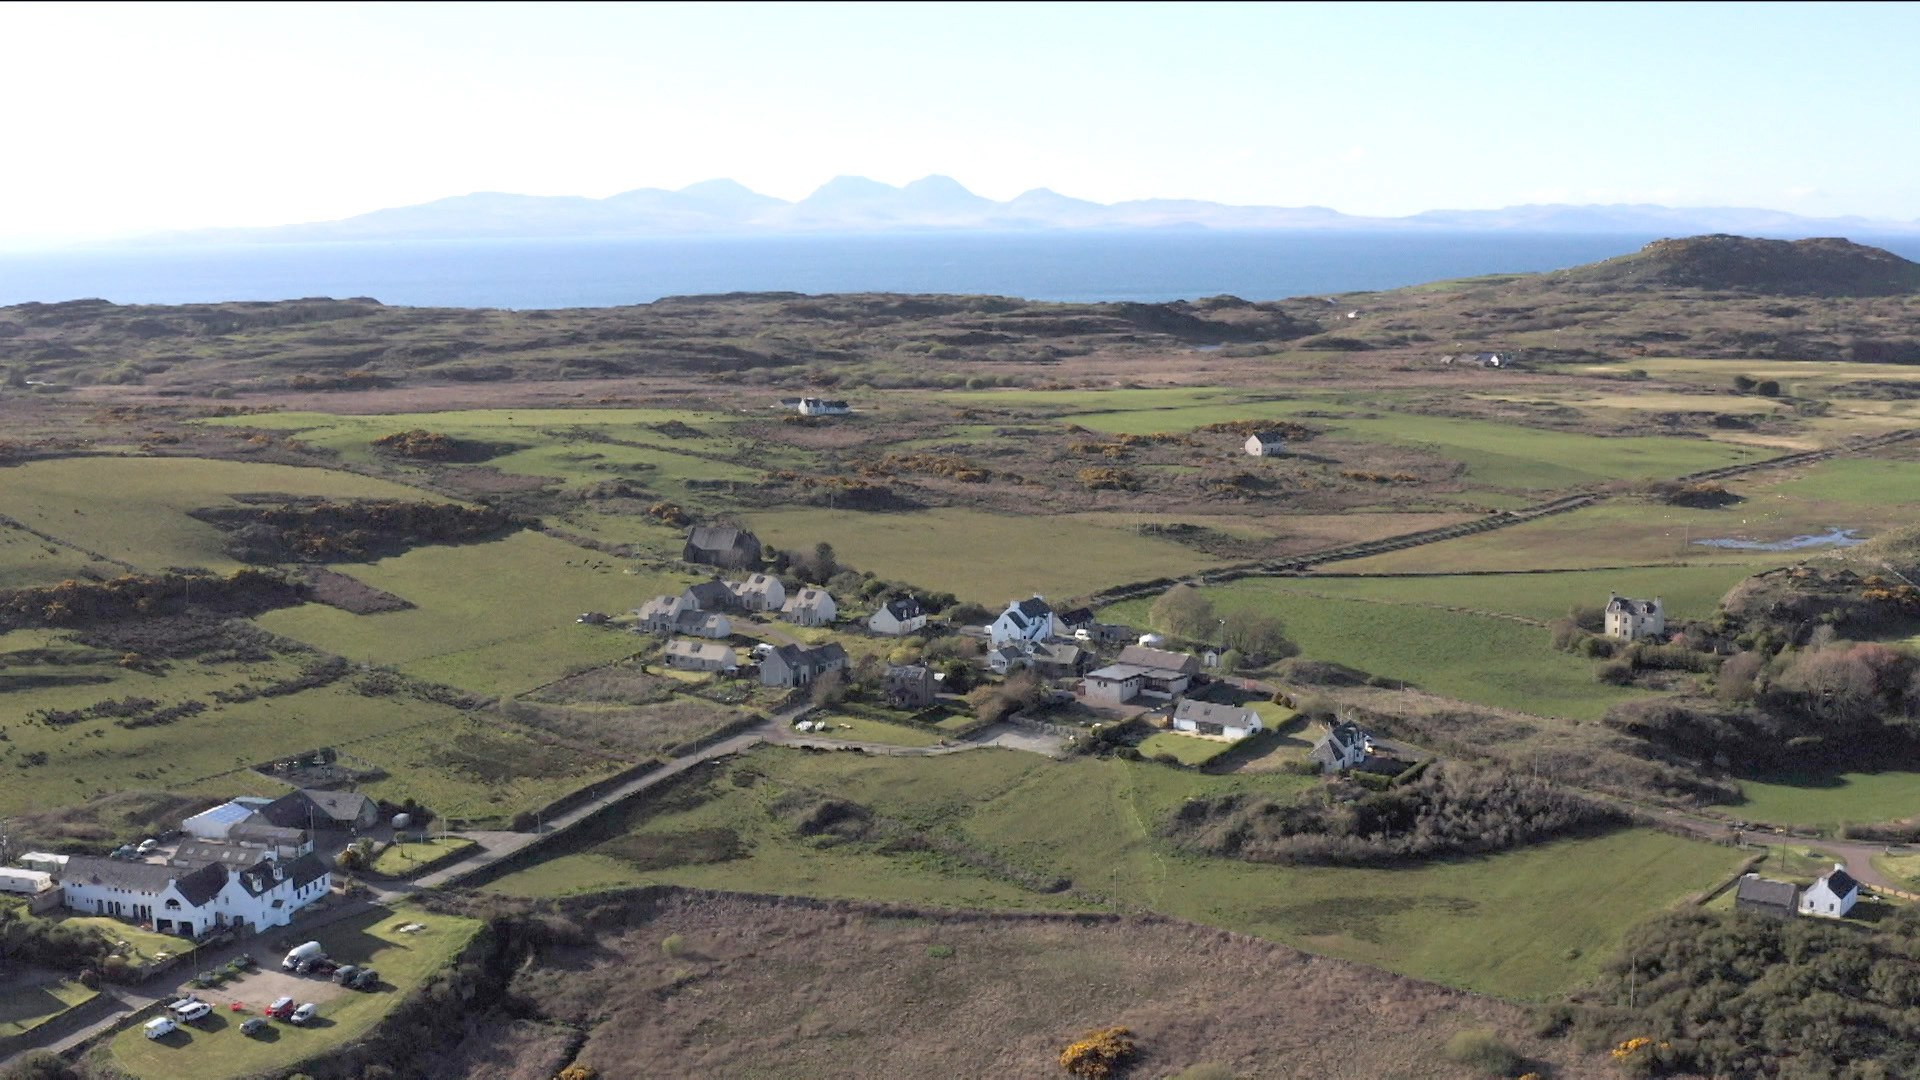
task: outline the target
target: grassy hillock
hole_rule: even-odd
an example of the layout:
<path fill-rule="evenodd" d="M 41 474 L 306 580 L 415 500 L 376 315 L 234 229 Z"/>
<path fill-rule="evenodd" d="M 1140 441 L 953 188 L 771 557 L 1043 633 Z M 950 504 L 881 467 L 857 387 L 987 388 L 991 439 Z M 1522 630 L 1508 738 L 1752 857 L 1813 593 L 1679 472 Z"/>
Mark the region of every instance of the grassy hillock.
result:
<path fill-rule="evenodd" d="M 1833 237 L 1787 241 L 1723 235 L 1657 240 L 1637 253 L 1556 274 L 1559 282 L 1637 288 L 1661 287 L 1737 291 L 1787 296 L 1899 296 L 1920 292 L 1920 265 L 1881 249 Z"/>

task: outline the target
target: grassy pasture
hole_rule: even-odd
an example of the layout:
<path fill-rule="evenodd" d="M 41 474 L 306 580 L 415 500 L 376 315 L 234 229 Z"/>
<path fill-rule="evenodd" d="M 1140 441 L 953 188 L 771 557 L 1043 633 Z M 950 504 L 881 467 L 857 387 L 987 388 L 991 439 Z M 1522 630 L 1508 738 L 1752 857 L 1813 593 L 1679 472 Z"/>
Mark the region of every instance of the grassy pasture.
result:
<path fill-rule="evenodd" d="M 1744 801 L 1726 812 L 1751 820 L 1782 825 L 1834 827 L 1844 823 L 1867 823 L 1920 816 L 1920 775 L 1912 772 L 1855 772 L 1839 774 L 1787 775 L 1741 780 Z"/>
<path fill-rule="evenodd" d="M 1170 755 L 1183 764 L 1198 766 L 1207 762 L 1232 748 L 1233 744 L 1169 731 L 1156 732 L 1140 743 L 1138 750 L 1145 756 L 1151 758 L 1164 754 Z"/>
<path fill-rule="evenodd" d="M 73 549 L 46 541 L 10 524 L 0 523 L 0 590 L 49 584 L 74 577 L 84 568 L 93 564 L 93 560 Z"/>
<path fill-rule="evenodd" d="M 1752 449 L 1698 439 L 1659 437 L 1604 437 L 1534 429 L 1487 421 L 1413 415 L 1397 415 L 1385 418 L 1336 420 L 1331 425 L 1335 433 L 1368 441 L 1430 446 L 1438 456 L 1465 463 L 1467 480 L 1477 486 L 1537 490 L 1595 485 L 1609 480 L 1673 476 L 1760 456 Z"/>
<path fill-rule="evenodd" d="M 323 1004 L 318 1023 L 303 1027 L 272 1021 L 270 1038 L 247 1038 L 237 1031 L 246 1015 L 218 1009 L 208 1018 L 160 1040 L 148 1040 L 137 1026 L 120 1033 L 107 1045 L 112 1064 L 139 1080 L 167 1080 L 188 1075 L 200 1080 L 231 1080 L 265 1074 L 276 1075 L 364 1036 L 414 988 L 449 963 L 482 927 L 478 921 L 402 907 L 391 910 L 381 909 L 324 928 L 318 936 L 331 956 L 344 962 L 377 968 L 384 986 L 376 992 L 345 992 Z M 269 1001 L 250 999 L 247 979 L 228 984 L 224 995 L 244 1002 L 255 1016 Z M 400 934 L 396 928 L 410 922 L 424 923 L 425 929 L 415 934 Z"/>
<path fill-rule="evenodd" d="M 1295 419 L 1303 412 L 1343 411 L 1337 403 L 1321 397 L 1303 397 L 1284 400 L 1258 399 L 1154 408 L 1139 408 L 1120 411 L 1077 413 L 1063 419 L 1095 431 L 1113 434 L 1143 434 L 1190 431 L 1209 424 L 1249 420 Z M 1234 437 L 1223 435 L 1222 440 L 1231 441 Z"/>
<path fill-rule="evenodd" d="M 912 747 L 925 747 L 937 745 L 941 740 L 940 736 L 917 727 L 845 714 L 824 714 L 808 714 L 807 720 L 822 720 L 831 726 L 826 730 L 802 733 L 843 740 Z"/>
<path fill-rule="evenodd" d="M 1848 457 L 1831 459 L 1798 471 L 1796 475 L 1770 486 L 1773 494 L 1793 499 L 1871 506 L 1883 506 L 1920 503 L 1920 462 L 1911 461 Z"/>
<path fill-rule="evenodd" d="M 1575 720 L 1596 720 L 1612 703 L 1638 696 L 1642 692 L 1602 685 L 1592 678 L 1593 663 L 1552 649 L 1547 629 L 1484 615 L 1364 600 L 1310 595 L 1319 584 L 1286 579 L 1251 579 L 1203 590 L 1221 614 L 1245 608 L 1278 615 L 1306 658 L 1337 662 L 1374 674 L 1406 681 L 1431 692 L 1488 705 Z M 1102 619 L 1145 626 L 1151 601 L 1142 599 L 1104 608 Z"/>
<path fill-rule="evenodd" d="M 421 491 L 393 483 L 332 470 L 197 458 L 83 457 L 33 462 L 5 469 L 5 483 L 0 485 L 0 512 L 39 530 L 99 554 L 153 571 L 175 565 L 229 568 L 239 565 L 221 550 L 221 532 L 186 515 L 186 510 L 228 503 L 230 494 L 268 492 L 348 498 L 421 498 Z"/>
<path fill-rule="evenodd" d="M 422 841 L 391 844 L 382 850 L 369 867 L 372 872 L 396 878 L 411 877 L 428 864 L 475 846 L 473 841 L 457 836 L 430 837 Z"/>
<path fill-rule="evenodd" d="M 1121 904 L 1251 933 L 1458 986 L 1519 998 L 1550 996 L 1590 976 L 1632 923 L 1705 887 L 1734 864 L 1731 852 L 1638 829 L 1587 840 L 1558 842 L 1515 853 L 1390 870 L 1265 866 L 1187 855 L 1157 839 L 1158 824 L 1187 797 L 1231 789 L 1287 794 L 1312 781 L 1272 774 L 1213 777 L 1154 764 L 1080 759 L 1062 763 L 1008 751 L 976 751 L 941 759 L 860 758 L 762 749 L 712 779 L 697 800 L 679 796 L 633 828 L 665 844 L 696 829 L 732 828 L 750 848 L 744 859 L 640 871 L 621 861 L 612 846 L 557 858 L 499 880 L 498 891 L 534 896 L 649 882 L 872 899 L 1027 908 Z M 1084 894 L 1036 893 L 962 862 L 921 852 L 884 855 L 865 845 L 820 846 L 801 839 L 767 810 L 774 799 L 796 789 L 831 793 L 1039 874 L 1066 874 Z M 1599 888 L 1611 898 L 1606 905 L 1581 902 Z"/>
<path fill-rule="evenodd" d="M 268 613 L 257 620 L 268 629 L 353 659 L 394 665 L 410 673 L 488 694 L 519 692 L 574 672 L 629 656 L 643 647 L 637 638 L 614 631 L 576 625 L 573 620 L 584 610 L 624 611 L 661 592 L 677 591 L 692 577 L 624 575 L 612 560 L 536 532 L 520 532 L 494 542 L 419 548 L 399 556 L 344 568 L 351 576 L 412 601 L 414 609 L 359 616 L 317 603 Z"/>
<path fill-rule="evenodd" d="M 1145 536 L 1092 515 L 1016 517 L 954 507 L 904 513 L 850 514 L 821 509 L 787 510 L 749 514 L 749 523 L 763 541 L 781 548 L 811 549 L 816 542 L 830 542 L 841 561 L 865 571 L 992 605 L 1037 593 L 1062 600 L 1114 582 L 1188 573 L 1220 561 L 1176 543 Z"/>
<path fill-rule="evenodd" d="M 1442 605 L 1506 613 L 1545 621 L 1564 616 L 1571 606 L 1599 607 L 1606 602 L 1609 590 L 1636 597 L 1662 597 L 1669 619 L 1706 619 L 1716 610 L 1721 596 L 1753 572 L 1751 566 L 1707 564 L 1698 566 L 1638 567 L 1629 569 L 1398 578 L 1318 576 L 1286 582 L 1287 587 L 1339 597 L 1364 598 L 1414 605 Z"/>

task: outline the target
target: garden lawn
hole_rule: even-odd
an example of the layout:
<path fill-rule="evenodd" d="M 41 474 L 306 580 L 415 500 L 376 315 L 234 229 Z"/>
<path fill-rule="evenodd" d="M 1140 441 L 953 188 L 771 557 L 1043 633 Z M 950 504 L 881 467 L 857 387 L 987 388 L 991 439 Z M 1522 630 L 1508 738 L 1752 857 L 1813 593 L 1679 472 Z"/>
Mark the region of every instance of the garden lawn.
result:
<path fill-rule="evenodd" d="M 1190 797 L 1236 791 L 1287 799 L 1315 781 L 1281 774 L 1211 776 L 1152 763 L 1080 758 L 1059 762 L 1013 751 L 981 750 L 937 758 L 883 758 L 762 748 L 699 774 L 688 789 L 660 793 L 624 828 L 662 843 L 716 829 L 733 830 L 746 854 L 726 861 L 639 869 L 620 858 L 620 836 L 501 878 L 491 888 L 518 895 L 544 895 L 657 882 L 751 891 L 1000 908 L 1129 907 L 1255 934 L 1424 978 L 1513 998 L 1548 999 L 1595 975 L 1631 925 L 1708 887 L 1734 868 L 1735 852 L 1642 829 L 1552 843 L 1498 855 L 1386 869 L 1271 866 L 1186 854 L 1158 837 L 1165 819 Z M 843 799 L 977 855 L 974 859 L 871 842 L 822 845 L 801 837 L 775 804 L 784 797 Z M 1057 875 L 1072 880 L 1074 893 L 1036 891 L 1034 884 Z M 1031 874 L 1025 883 L 991 867 L 1012 866 Z"/>
<path fill-rule="evenodd" d="M 1891 771 L 1874 773 L 1792 774 L 1740 781 L 1745 801 L 1728 810 L 1745 818 L 1772 824 L 1834 827 L 1842 824 L 1879 822 L 1920 816 L 1920 773 Z"/>
<path fill-rule="evenodd" d="M 74 981 L 62 981 L 0 991 L 0 1038 L 22 1034 L 95 997 L 98 993 Z"/>
<path fill-rule="evenodd" d="M 749 524 L 764 541 L 778 548 L 811 550 L 819 541 L 831 544 L 839 560 L 862 571 L 996 607 L 1013 598 L 1042 594 L 1060 600 L 1118 582 L 1189 573 L 1221 561 L 1173 542 L 1142 536 L 1130 526 L 1106 523 L 1090 515 L 1016 517 L 954 507 L 921 511 L 883 514 L 852 514 L 822 509 L 788 510 L 749 514 Z"/>
<path fill-rule="evenodd" d="M 360 616 L 316 603 L 269 613 L 257 620 L 266 628 L 352 659 L 395 666 L 406 672 L 487 694 L 520 693 L 572 673 L 623 658 L 641 650 L 638 638 L 618 631 L 575 624 L 576 616 L 587 610 L 626 610 L 661 592 L 678 592 L 691 577 L 679 575 L 624 575 L 613 560 L 540 533 L 523 531 L 495 541 L 465 545 L 425 547 L 373 563 L 336 567 L 344 573 L 413 602 L 413 609 Z"/>
<path fill-rule="evenodd" d="M 908 747 L 925 747 L 938 745 L 942 737 L 920 727 L 840 714 L 821 715 L 816 713 L 807 715 L 808 720 L 823 720 L 831 725 L 828 730 L 798 733 L 804 735 L 817 735 L 830 738 Z"/>
<path fill-rule="evenodd" d="M 1593 662 L 1553 649 L 1547 629 L 1491 616 L 1377 602 L 1303 595 L 1296 591 L 1307 585 L 1297 579 L 1250 579 L 1203 590 L 1221 615 L 1244 608 L 1277 615 L 1305 658 L 1340 663 L 1374 675 L 1403 680 L 1436 694 L 1519 711 L 1578 720 L 1597 720 L 1610 705 L 1646 693 L 1602 684 L 1593 679 Z M 1110 606 L 1102 611 L 1103 620 L 1144 627 L 1151 600 L 1141 599 Z"/>
<path fill-rule="evenodd" d="M 1142 755 L 1152 759 L 1163 754 L 1172 756 L 1182 764 L 1198 766 L 1231 749 L 1234 744 L 1206 739 L 1169 731 L 1154 733 L 1139 744 L 1138 749 Z"/>
<path fill-rule="evenodd" d="M 377 968 L 383 984 L 378 992 L 346 992 L 326 1003 L 317 1024 L 301 1027 L 277 1021 L 272 1023 L 273 1038 L 246 1038 L 236 1030 L 247 1015 L 220 1011 L 161 1040 L 148 1040 L 137 1025 L 115 1036 L 107 1049 L 114 1065 L 137 1080 L 175 1080 L 181 1076 L 201 1080 L 231 1080 L 263 1074 L 278 1075 L 363 1037 L 430 974 L 446 967 L 482 927 L 479 921 L 403 907 L 378 910 L 325 928 L 317 934 L 331 957 L 343 962 Z M 424 924 L 424 931 L 402 935 L 397 927 L 412 922 Z M 247 989 L 245 980 L 228 985 L 227 991 L 243 996 Z"/>
<path fill-rule="evenodd" d="M 410 878 L 441 859 L 451 859 L 455 854 L 474 847 L 476 843 L 463 837 L 448 836 L 429 838 L 420 842 L 394 843 L 382 850 L 369 868 L 372 872 L 394 878 Z"/>
<path fill-rule="evenodd" d="M 220 530 L 187 516 L 187 511 L 200 507 L 233 505 L 229 495 L 241 493 L 280 493 L 351 498 L 430 498 L 423 491 L 390 482 L 327 469 L 195 458 L 77 457 L 27 463 L 8 468 L 0 492 L 0 514 L 84 549 L 152 571 L 177 566 L 238 567 L 223 551 Z"/>

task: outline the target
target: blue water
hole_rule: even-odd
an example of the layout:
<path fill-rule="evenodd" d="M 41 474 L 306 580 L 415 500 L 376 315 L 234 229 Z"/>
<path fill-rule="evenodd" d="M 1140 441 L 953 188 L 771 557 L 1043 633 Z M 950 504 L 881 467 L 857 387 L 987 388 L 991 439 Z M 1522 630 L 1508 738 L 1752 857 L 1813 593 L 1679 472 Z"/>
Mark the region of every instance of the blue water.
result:
<path fill-rule="evenodd" d="M 1155 301 L 1231 294 L 1252 300 L 1391 288 L 1452 277 L 1561 268 L 1632 252 L 1655 236 L 1481 233 L 1417 234 L 1181 231 L 1116 233 L 972 233 L 573 241 L 430 241 L 253 245 L 178 250 L 104 249 L 0 257 L 0 304 L 99 297 L 121 303 L 172 303 L 366 296 L 397 305 L 526 308 L 593 307 L 647 302 L 663 296 L 736 291 L 982 293 L 1061 301 Z M 1862 239 L 1920 259 L 1920 238 Z"/>
<path fill-rule="evenodd" d="M 1865 538 L 1859 535 L 1857 530 L 1832 527 L 1826 534 L 1801 535 L 1778 541 L 1766 542 L 1742 538 L 1722 538 L 1695 540 L 1692 544 L 1727 549 L 1773 552 L 1792 551 L 1825 546 L 1840 547 L 1854 546 L 1865 542 Z"/>

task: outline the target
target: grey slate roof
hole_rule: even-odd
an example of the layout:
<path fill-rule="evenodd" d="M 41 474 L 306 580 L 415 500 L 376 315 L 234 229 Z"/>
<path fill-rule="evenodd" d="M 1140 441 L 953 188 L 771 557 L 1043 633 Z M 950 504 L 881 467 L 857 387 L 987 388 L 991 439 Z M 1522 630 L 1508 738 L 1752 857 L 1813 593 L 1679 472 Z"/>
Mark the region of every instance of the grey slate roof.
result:
<path fill-rule="evenodd" d="M 1609 612 L 1623 612 L 1635 615 L 1651 615 L 1655 613 L 1657 601 L 1639 599 L 1617 596 L 1613 596 L 1605 609 Z"/>
<path fill-rule="evenodd" d="M 314 852 L 309 852 L 292 861 L 288 866 L 288 875 L 296 889 L 325 877 L 330 871 L 327 862 Z"/>
<path fill-rule="evenodd" d="M 702 610 L 724 609 L 733 605 L 737 599 L 732 589 L 717 578 L 688 587 L 685 591 Z"/>
<path fill-rule="evenodd" d="M 249 867 L 259 862 L 266 855 L 264 846 L 199 840 L 185 840 L 180 843 L 171 861 L 175 866 L 195 868 L 212 863 L 220 863 L 236 869 Z"/>
<path fill-rule="evenodd" d="M 720 526 L 696 526 L 690 532 L 688 542 L 694 548 L 705 551 L 728 551 L 745 546 L 742 539 L 744 531 L 734 527 Z M 751 534 L 744 535 L 751 539 Z"/>
<path fill-rule="evenodd" d="M 371 800 L 362 793 L 330 791 L 315 789 L 300 789 L 283 796 L 261 809 L 260 813 L 269 823 L 288 828 L 305 828 L 311 824 L 318 827 L 328 827 L 356 822 Z"/>
<path fill-rule="evenodd" d="M 1791 883 L 1770 880 L 1751 875 L 1741 877 L 1736 889 L 1736 905 L 1754 905 L 1791 910 L 1796 907 L 1799 889 Z"/>
<path fill-rule="evenodd" d="M 1274 431 L 1257 431 L 1252 434 L 1262 445 L 1278 445 L 1284 443 L 1284 437 L 1281 433 Z"/>
<path fill-rule="evenodd" d="M 93 884 L 136 892 L 156 894 L 165 890 L 168 884 L 180 877 L 181 869 L 167 865 L 134 862 L 87 855 L 72 855 L 56 877 L 63 883 Z"/>
<path fill-rule="evenodd" d="M 1250 723 L 1249 717 L 1258 715 L 1248 708 L 1187 699 L 1181 701 L 1176 707 L 1174 714 L 1175 719 L 1212 723 L 1226 726 L 1243 727 Z"/>
<path fill-rule="evenodd" d="M 920 617 L 925 613 L 916 597 L 906 596 L 888 600 L 885 606 L 890 615 L 897 621 L 903 622 Z"/>
<path fill-rule="evenodd" d="M 1836 868 L 1821 876 L 1821 878 L 1835 895 L 1844 897 L 1848 892 L 1858 889 L 1860 884 L 1843 869 Z"/>
<path fill-rule="evenodd" d="M 1027 620 L 1036 621 L 1050 614 L 1053 610 L 1041 597 L 1032 597 L 1018 602 L 1013 605 Z"/>
<path fill-rule="evenodd" d="M 1117 663 L 1134 665 L 1145 668 L 1191 675 L 1198 674 L 1200 666 L 1198 659 L 1190 654 L 1176 652 L 1137 645 L 1131 645 L 1123 648 L 1117 659 Z"/>
<path fill-rule="evenodd" d="M 213 899 L 225 886 L 229 872 L 226 866 L 215 863 L 190 872 L 176 880 L 174 884 L 183 899 L 195 907 L 200 907 Z"/>

